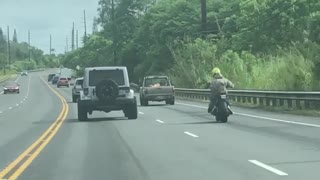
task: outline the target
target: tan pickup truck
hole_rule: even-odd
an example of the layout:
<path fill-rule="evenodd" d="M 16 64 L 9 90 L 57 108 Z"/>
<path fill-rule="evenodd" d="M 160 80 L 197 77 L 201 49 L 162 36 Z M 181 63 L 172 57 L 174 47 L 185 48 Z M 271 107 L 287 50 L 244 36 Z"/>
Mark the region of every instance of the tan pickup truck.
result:
<path fill-rule="evenodd" d="M 149 103 L 149 101 L 158 101 L 156 102 L 165 101 L 166 103 L 167 104 L 174 105 L 175 102 L 174 89 L 168 77 L 166 76 L 148 76 L 144 78 L 142 86 L 140 89 L 140 102 L 141 106 L 147 106 Z"/>

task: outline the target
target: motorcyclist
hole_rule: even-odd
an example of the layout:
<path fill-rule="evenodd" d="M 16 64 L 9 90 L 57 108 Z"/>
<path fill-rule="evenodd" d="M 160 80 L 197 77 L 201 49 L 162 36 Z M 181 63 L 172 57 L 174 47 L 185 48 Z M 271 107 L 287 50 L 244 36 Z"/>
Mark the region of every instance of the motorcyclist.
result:
<path fill-rule="evenodd" d="M 233 88 L 234 86 L 234 84 L 229 80 L 223 77 L 219 68 L 215 67 L 212 71 L 213 79 L 210 85 L 211 94 L 210 99 L 210 103 L 208 109 L 208 113 L 212 113 L 215 115 L 216 111 L 215 113 L 216 108 L 215 107 L 217 99 L 221 94 L 227 94 L 227 88 Z M 229 101 L 227 99 L 228 108 L 230 112 L 230 114 L 233 114 L 232 110 L 231 110 L 229 105 Z"/>

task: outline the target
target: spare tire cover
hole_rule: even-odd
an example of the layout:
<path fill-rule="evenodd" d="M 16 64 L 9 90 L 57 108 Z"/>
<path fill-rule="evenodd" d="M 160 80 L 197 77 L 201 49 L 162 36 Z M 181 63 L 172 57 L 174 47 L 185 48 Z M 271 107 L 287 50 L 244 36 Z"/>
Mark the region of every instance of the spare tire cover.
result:
<path fill-rule="evenodd" d="M 118 95 L 119 91 L 118 85 L 115 81 L 108 79 L 107 79 L 99 82 L 96 86 L 96 94 L 99 99 L 99 100 L 104 101 L 110 101 L 115 100 Z"/>

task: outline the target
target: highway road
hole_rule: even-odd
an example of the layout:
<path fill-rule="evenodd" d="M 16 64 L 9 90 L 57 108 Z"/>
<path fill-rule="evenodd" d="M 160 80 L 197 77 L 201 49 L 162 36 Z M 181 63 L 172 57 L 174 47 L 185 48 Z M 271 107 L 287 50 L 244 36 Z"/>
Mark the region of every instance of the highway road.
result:
<path fill-rule="evenodd" d="M 40 78 L 45 76 L 48 72 L 37 72 L 18 79 L 22 89 L 20 95 L 0 95 L 0 179 L 45 180 L 74 180 L 100 179 L 121 180 L 253 180 L 278 180 L 282 179 L 299 180 L 303 179 L 314 180 L 320 180 L 320 118 L 309 117 L 268 112 L 243 108 L 233 108 L 235 113 L 227 124 L 215 123 L 213 118 L 206 113 L 206 104 L 179 100 L 176 105 L 172 106 L 161 103 L 152 103 L 147 107 L 139 107 L 139 118 L 135 120 L 128 120 L 124 118 L 122 112 L 103 113 L 95 112 L 87 122 L 78 122 L 77 117 L 77 108 L 75 103 L 71 103 L 71 88 L 57 88 L 47 84 Z"/>

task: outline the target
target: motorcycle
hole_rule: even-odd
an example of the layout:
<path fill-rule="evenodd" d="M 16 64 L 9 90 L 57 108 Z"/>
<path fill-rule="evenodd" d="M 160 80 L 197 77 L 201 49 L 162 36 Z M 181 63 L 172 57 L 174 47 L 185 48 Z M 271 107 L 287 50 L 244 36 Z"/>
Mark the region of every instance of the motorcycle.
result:
<path fill-rule="evenodd" d="M 229 109 L 228 104 L 227 95 L 223 94 L 224 95 L 218 95 L 217 98 L 215 108 L 212 112 L 211 114 L 214 116 L 215 116 L 216 121 L 219 122 L 225 123 L 228 122 L 228 118 L 230 115 L 231 114 Z"/>

